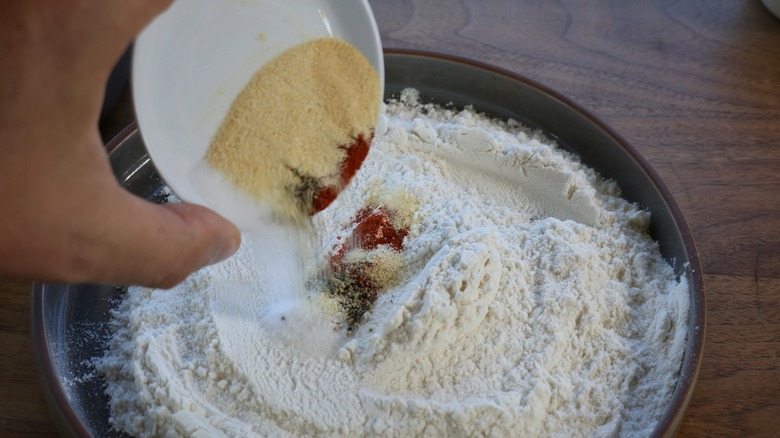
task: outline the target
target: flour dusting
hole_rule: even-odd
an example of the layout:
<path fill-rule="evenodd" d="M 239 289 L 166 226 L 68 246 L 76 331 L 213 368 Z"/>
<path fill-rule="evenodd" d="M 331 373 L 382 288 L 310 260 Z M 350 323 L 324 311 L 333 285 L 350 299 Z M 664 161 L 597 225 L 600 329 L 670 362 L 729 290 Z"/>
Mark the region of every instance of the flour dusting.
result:
<path fill-rule="evenodd" d="M 265 233 L 245 236 L 239 253 L 221 264 L 202 269 L 171 291 L 131 288 L 113 316 L 114 336 L 98 367 L 106 377 L 114 428 L 138 436 L 295 436 L 306 435 L 357 436 L 383 434 L 393 436 L 551 436 L 646 436 L 653 430 L 671 399 L 682 363 L 688 323 L 688 285 L 677 277 L 647 233 L 650 214 L 620 198 L 620 190 L 539 133 L 512 121 L 497 121 L 475 112 L 422 105 L 415 90 L 406 90 L 398 100 L 386 104 L 370 153 L 354 180 L 328 208 L 312 219 L 319 240 L 307 266 L 295 262 L 299 254 L 284 225 L 274 225 Z M 321 280 L 346 238 L 354 233 L 361 210 L 380 207 L 399 212 L 405 235 L 390 257 L 363 259 L 364 251 L 351 258 L 391 279 L 356 323 L 347 328 L 342 301 L 321 288 Z M 355 284 L 373 284 L 361 270 Z"/>

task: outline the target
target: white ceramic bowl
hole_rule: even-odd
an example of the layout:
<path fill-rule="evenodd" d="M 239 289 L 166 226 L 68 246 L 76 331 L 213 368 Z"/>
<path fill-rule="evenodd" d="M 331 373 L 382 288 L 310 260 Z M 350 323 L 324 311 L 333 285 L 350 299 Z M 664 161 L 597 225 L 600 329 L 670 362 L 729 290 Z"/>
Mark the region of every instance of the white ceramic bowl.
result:
<path fill-rule="evenodd" d="M 364 0 L 179 0 L 150 24 L 139 36 L 135 44 L 132 73 L 135 110 L 141 134 L 155 167 L 172 190 L 183 200 L 204 205 L 231 219 L 231 214 L 209 194 L 208 199 L 193 185 L 193 170 L 202 160 L 215 133 L 234 99 L 258 69 L 281 52 L 304 41 L 327 36 L 337 37 L 353 45 L 363 53 L 380 74 L 380 83 L 384 85 L 384 69 L 382 51 L 378 30 L 368 2 Z"/>

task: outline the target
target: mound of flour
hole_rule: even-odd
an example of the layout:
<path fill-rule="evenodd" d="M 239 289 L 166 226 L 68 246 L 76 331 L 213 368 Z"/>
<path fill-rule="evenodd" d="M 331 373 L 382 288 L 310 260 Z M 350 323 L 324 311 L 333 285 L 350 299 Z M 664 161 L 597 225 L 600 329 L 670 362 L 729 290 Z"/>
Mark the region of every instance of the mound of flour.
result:
<path fill-rule="evenodd" d="M 344 435 L 440 436 L 463 435 L 648 435 L 671 399 L 683 357 L 689 306 L 686 282 L 678 280 L 646 232 L 650 214 L 619 198 L 619 189 L 542 136 L 515 123 L 492 120 L 469 110 L 450 110 L 419 104 L 416 92 L 407 89 L 400 100 L 387 105 L 370 154 L 350 186 L 313 221 L 324 253 L 313 256 L 312 267 L 321 264 L 367 199 L 379 202 L 399 197 L 414 200 L 411 224 L 403 249 L 403 281 L 380 295 L 372 310 L 349 337 L 339 328 L 337 311 L 302 282 L 308 268 L 301 265 L 289 229 L 271 226 L 263 235 L 246 236 L 236 257 L 202 270 L 171 291 L 132 288 L 114 314 L 112 344 L 98 365 L 106 377 L 114 427 L 133 435 L 255 436 Z"/>

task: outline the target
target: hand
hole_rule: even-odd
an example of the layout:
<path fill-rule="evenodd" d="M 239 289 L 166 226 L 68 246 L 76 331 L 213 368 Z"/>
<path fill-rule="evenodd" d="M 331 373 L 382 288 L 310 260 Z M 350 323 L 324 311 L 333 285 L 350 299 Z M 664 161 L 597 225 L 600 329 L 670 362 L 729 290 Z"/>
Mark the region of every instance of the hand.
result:
<path fill-rule="evenodd" d="M 170 5 L 171 0 L 108 1 L 104 0 L 3 0 L 0 6 L 0 188 L 0 278 L 63 282 L 83 282 L 135 284 L 159 287 L 171 287 L 202 266 L 218 262 L 235 252 L 240 242 L 240 234 L 232 224 L 206 208 L 189 204 L 158 206 L 131 194 L 120 186 L 113 175 L 97 127 L 106 81 L 121 53 L 150 20 Z"/>

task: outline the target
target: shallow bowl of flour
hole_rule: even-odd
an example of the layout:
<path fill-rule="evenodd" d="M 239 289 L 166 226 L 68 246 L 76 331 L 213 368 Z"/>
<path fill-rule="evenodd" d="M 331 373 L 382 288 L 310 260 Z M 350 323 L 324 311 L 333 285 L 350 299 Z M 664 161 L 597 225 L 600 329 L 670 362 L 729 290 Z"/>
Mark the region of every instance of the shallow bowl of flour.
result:
<path fill-rule="evenodd" d="M 662 256 L 672 267 L 676 276 L 687 283 L 689 303 L 682 358 L 679 364 L 679 377 L 673 386 L 660 418 L 650 434 L 654 436 L 671 436 L 678 427 L 692 393 L 701 360 L 704 338 L 704 296 L 700 266 L 689 230 L 669 191 L 647 162 L 619 135 L 591 114 L 548 88 L 510 72 L 470 61 L 430 53 L 391 51 L 385 54 L 386 97 L 397 97 L 408 87 L 417 88 L 421 100 L 453 108 L 471 105 L 473 109 L 499 119 L 513 119 L 541 132 L 604 177 L 615 181 L 625 199 L 650 212 L 649 234 L 658 244 Z M 122 436 L 109 425 L 109 398 L 104 392 L 105 381 L 94 365 L 94 360 L 102 356 L 112 336 L 109 321 L 125 295 L 125 288 L 113 286 L 34 284 L 32 313 L 35 347 L 47 398 L 58 427 L 65 436 Z M 137 129 L 131 127 L 110 143 L 112 167 L 121 183 L 136 194 L 157 201 L 164 201 L 167 191 L 151 164 Z M 460 239 L 469 244 L 489 238 L 481 235 Z M 589 216 L 580 214 L 577 220 L 589 222 Z"/>

